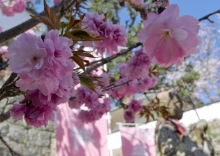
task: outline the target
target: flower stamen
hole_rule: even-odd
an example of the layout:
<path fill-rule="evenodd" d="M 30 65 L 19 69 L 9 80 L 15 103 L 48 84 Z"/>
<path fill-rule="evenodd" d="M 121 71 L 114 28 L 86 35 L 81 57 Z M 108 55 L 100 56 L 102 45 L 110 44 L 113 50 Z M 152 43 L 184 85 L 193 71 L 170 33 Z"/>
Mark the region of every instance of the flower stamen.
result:
<path fill-rule="evenodd" d="M 169 31 L 164 31 L 162 37 L 163 35 L 163 38 L 165 42 L 170 38 Z"/>

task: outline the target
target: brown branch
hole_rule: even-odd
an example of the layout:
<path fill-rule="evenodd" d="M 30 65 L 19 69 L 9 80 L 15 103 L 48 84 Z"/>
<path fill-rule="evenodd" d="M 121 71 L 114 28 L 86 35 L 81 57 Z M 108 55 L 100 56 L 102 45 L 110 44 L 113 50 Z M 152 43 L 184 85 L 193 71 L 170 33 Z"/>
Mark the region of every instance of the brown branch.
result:
<path fill-rule="evenodd" d="M 3 138 L 0 134 L 0 139 L 3 144 L 8 148 L 12 156 L 21 156 L 21 155 L 14 151 Z"/>
<path fill-rule="evenodd" d="M 115 82 L 107 86 L 102 88 L 102 91 L 106 91 L 117 87 L 121 86 L 125 84 L 127 84 L 133 80 L 129 80 L 125 82 L 117 85 L 116 86 Z"/>
<path fill-rule="evenodd" d="M 10 110 L 7 111 L 7 112 L 0 114 L 0 123 L 1 123 L 6 120 L 10 118 Z"/>
<path fill-rule="evenodd" d="M 12 28 L 1 33 L 0 34 L 0 43 L 1 43 L 15 37 L 20 34 L 30 29 L 40 23 L 36 20 L 32 18 L 28 20 Z M 66 8 L 61 12 L 63 13 L 59 15 L 59 18 L 63 17 L 65 14 L 67 10 L 68 10 L 80 0 L 66 0 L 65 3 Z M 60 12 L 62 8 L 62 2 L 57 5 L 53 6 L 51 9 L 55 12 Z M 39 16 L 43 16 L 46 14 L 43 12 L 39 14 Z"/>
<path fill-rule="evenodd" d="M 212 23 L 215 23 L 213 21 L 209 19 L 209 17 L 215 14 L 220 13 L 220 10 L 217 10 L 217 11 L 210 13 L 207 15 L 197 20 L 201 21 L 206 20 L 207 20 Z"/>
<path fill-rule="evenodd" d="M 145 4 L 147 5 L 143 4 L 139 4 L 135 2 L 137 1 L 130 0 L 126 0 L 136 11 L 140 12 L 142 19 L 146 20 L 147 18 L 147 14 L 149 9 L 154 8 L 165 7 L 169 5 L 169 0 L 162 0 L 154 2 L 150 4 Z"/>
<path fill-rule="evenodd" d="M 119 53 L 110 57 L 100 60 L 100 63 L 96 64 L 93 66 L 89 68 L 87 68 L 86 73 L 88 74 L 92 72 L 92 71 L 105 64 L 110 62 L 115 59 L 118 58 L 118 57 L 126 54 L 135 48 L 143 44 L 141 43 L 136 43 L 136 44 L 130 47 L 126 50 L 123 50 Z"/>

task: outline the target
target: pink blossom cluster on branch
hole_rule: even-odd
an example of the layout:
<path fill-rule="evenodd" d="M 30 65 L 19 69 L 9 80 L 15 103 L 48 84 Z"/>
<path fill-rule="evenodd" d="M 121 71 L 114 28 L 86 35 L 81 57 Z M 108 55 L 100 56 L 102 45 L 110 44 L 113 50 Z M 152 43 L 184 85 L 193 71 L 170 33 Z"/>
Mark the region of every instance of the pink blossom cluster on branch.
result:
<path fill-rule="evenodd" d="M 80 110 L 79 117 L 83 122 L 92 122 L 101 118 L 102 115 L 110 111 L 110 105 L 112 102 L 110 98 L 105 98 L 106 93 L 110 95 L 114 98 L 120 98 L 126 96 L 130 96 L 147 90 L 155 86 L 157 79 L 151 72 L 151 67 L 152 63 L 156 63 L 165 67 L 168 67 L 173 64 L 180 64 L 184 57 L 197 52 L 196 48 L 200 41 L 198 34 L 198 20 L 190 16 L 179 17 L 179 9 L 177 5 L 171 5 L 159 15 L 153 13 L 149 13 L 148 18 L 144 23 L 144 29 L 139 32 L 138 37 L 139 41 L 143 43 L 143 48 L 134 52 L 134 55 L 125 63 L 119 65 L 120 79 L 110 84 L 109 81 L 110 73 L 103 72 L 101 67 L 97 69 L 87 76 L 96 77 L 100 77 L 99 82 L 103 84 L 100 86 L 98 82 L 94 82 L 95 88 L 90 88 L 82 83 L 77 74 L 73 69 L 76 67 L 74 62 L 70 58 L 77 58 L 76 63 L 81 67 L 84 62 L 83 58 L 92 55 L 79 50 L 76 54 L 72 48 L 73 44 L 72 39 L 61 36 L 59 30 L 51 30 L 44 36 L 40 37 L 30 34 L 22 34 L 15 42 L 10 45 L 8 55 L 10 58 L 8 63 L 13 72 L 17 73 L 20 77 L 16 84 L 24 94 L 24 98 L 19 104 L 15 104 L 11 110 L 11 116 L 17 121 L 24 117 L 28 125 L 34 125 L 35 127 L 46 126 L 49 120 L 53 120 L 53 111 L 55 111 L 58 104 L 68 102 L 70 107 Z M 88 32 L 91 38 L 99 37 L 103 40 L 89 42 L 95 48 L 97 53 L 101 55 L 105 52 L 111 56 L 118 52 L 118 46 L 125 46 L 127 40 L 127 36 L 124 27 L 105 21 L 105 15 L 95 14 L 87 14 L 82 21 L 82 28 Z M 128 110 L 125 110 L 124 117 L 127 121 L 134 121 L 134 116 L 142 107 L 140 101 L 132 100 L 128 106 Z M 82 41 L 82 44 L 87 45 L 88 43 Z"/>
<path fill-rule="evenodd" d="M 31 1 L 33 0 L 0 0 L 0 9 L 1 9 L 3 14 L 7 16 L 14 16 L 15 13 L 22 13 L 26 8 L 26 2 Z"/>
<path fill-rule="evenodd" d="M 133 99 L 128 105 L 128 109 L 124 111 L 124 115 L 123 113 L 124 118 L 127 122 L 131 122 L 135 120 L 134 119 L 135 113 L 136 113 L 142 109 L 142 101 L 135 100 Z"/>
<path fill-rule="evenodd" d="M 112 55 L 118 52 L 118 46 L 125 46 L 125 45 L 127 41 L 127 37 L 125 29 L 125 28 L 126 27 L 115 24 L 110 23 L 112 22 L 106 22 L 104 21 L 105 17 L 102 13 L 102 15 L 99 15 L 97 12 L 93 14 L 87 14 L 82 22 L 82 28 L 83 28 L 88 32 L 95 37 L 99 36 L 103 38 L 101 39 L 103 40 L 94 42 L 95 47 L 97 50 L 97 52 L 101 53 L 101 54 L 105 52 L 110 55 Z"/>
<path fill-rule="evenodd" d="M 56 110 L 56 106 L 61 103 L 67 102 L 69 98 L 73 95 L 75 91 L 74 86 L 80 81 L 76 80 L 76 73 L 73 72 L 74 64 L 69 58 L 72 54 L 70 47 L 72 44 L 72 40 L 68 39 L 69 38 L 59 36 L 59 30 L 50 30 L 44 38 L 38 37 L 34 35 L 30 34 L 22 34 L 15 42 L 10 45 L 8 55 L 10 58 L 8 63 L 13 72 L 17 73 L 21 78 L 15 83 L 21 90 L 27 92 L 24 100 L 20 103 L 21 107 L 25 107 L 23 114 L 27 123 L 36 127 L 38 127 L 42 125 L 46 126 L 48 121 L 47 114 L 53 114 L 53 110 Z M 12 117 L 17 120 L 16 113 L 16 109 L 19 105 L 14 105 L 11 112 Z M 30 120 L 28 116 L 33 114 L 34 112 L 35 116 L 31 116 L 32 120 Z M 36 100 L 39 98 L 41 100 Z M 40 120 L 38 123 L 38 119 Z"/>
<path fill-rule="evenodd" d="M 112 95 L 115 98 L 120 98 L 124 96 L 130 96 L 134 94 L 139 92 L 143 92 L 151 88 L 156 84 L 157 78 L 154 76 L 149 76 L 149 71 L 151 64 L 151 60 L 145 52 L 141 49 L 137 51 L 136 51 L 134 56 L 127 61 L 126 63 L 122 64 L 119 65 L 119 67 L 121 78 L 117 81 L 115 83 L 115 88 L 113 87 L 109 92 L 108 90 L 108 94 Z"/>

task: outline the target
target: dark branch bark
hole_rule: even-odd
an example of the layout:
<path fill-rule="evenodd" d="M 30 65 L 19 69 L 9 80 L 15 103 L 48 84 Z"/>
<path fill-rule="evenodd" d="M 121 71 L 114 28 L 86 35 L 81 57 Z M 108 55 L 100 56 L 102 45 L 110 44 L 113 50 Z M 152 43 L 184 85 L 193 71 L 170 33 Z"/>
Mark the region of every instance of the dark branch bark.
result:
<path fill-rule="evenodd" d="M 0 123 L 10 118 L 10 110 L 7 111 L 7 112 L 0 114 Z"/>
<path fill-rule="evenodd" d="M 132 50 L 133 49 L 143 44 L 139 43 L 136 43 L 136 44 L 130 47 L 126 50 L 123 50 L 119 53 L 110 57 L 103 59 L 102 59 L 100 63 L 96 64 L 93 66 L 89 68 L 87 68 L 86 73 L 88 73 L 88 74 L 92 72 L 92 71 L 105 64 L 109 62 L 110 62 L 118 57 L 126 54 Z"/>
<path fill-rule="evenodd" d="M 197 20 L 200 20 L 198 21 L 208 20 L 209 22 L 214 23 L 213 21 L 209 19 L 209 17 L 215 14 L 220 13 L 220 10 L 218 10 L 216 11 L 211 13 Z"/>
<path fill-rule="evenodd" d="M 0 134 L 0 139 L 3 144 L 8 148 L 12 156 L 21 156 L 21 155 L 14 151 L 7 143 Z"/>
<path fill-rule="evenodd" d="M 30 29 L 40 23 L 36 20 L 32 18 L 28 20 L 12 28 L 1 33 L 0 34 L 0 43 L 1 43 L 15 37 L 20 34 Z M 67 10 L 68 10 L 80 0 L 66 0 L 65 3 L 66 8 L 65 8 L 62 10 L 62 2 L 59 4 L 52 7 L 51 9 L 55 12 L 62 12 L 60 13 L 59 18 L 60 18 L 64 16 Z M 43 12 L 38 15 L 41 16 L 45 15 L 45 13 Z"/>

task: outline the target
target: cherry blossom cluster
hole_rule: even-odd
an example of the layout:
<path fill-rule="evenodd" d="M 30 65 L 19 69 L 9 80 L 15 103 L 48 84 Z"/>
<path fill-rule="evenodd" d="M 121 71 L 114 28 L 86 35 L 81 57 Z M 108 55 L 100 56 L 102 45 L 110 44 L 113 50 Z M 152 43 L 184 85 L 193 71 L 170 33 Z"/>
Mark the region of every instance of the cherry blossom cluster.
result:
<path fill-rule="evenodd" d="M 70 108 L 79 109 L 79 119 L 84 122 L 86 123 L 91 122 L 93 122 L 100 119 L 103 115 L 111 110 L 110 104 L 112 103 L 112 100 L 109 98 L 105 96 L 105 92 L 103 92 L 101 87 L 98 87 L 98 85 L 96 85 L 96 90 L 94 91 L 85 86 L 81 85 L 77 85 L 79 86 L 76 86 L 76 94 L 74 95 L 74 99 L 70 98 L 69 103 Z M 102 82 L 102 86 L 106 86 L 109 85 L 109 78 L 108 74 L 103 72 L 102 68 L 98 68 L 92 72 L 92 76 L 96 76 L 100 77 L 100 81 Z M 94 59 L 89 59 L 92 60 L 96 60 Z"/>
<path fill-rule="evenodd" d="M 136 93 L 143 92 L 155 86 L 156 82 L 157 82 L 157 78 L 149 73 L 152 61 L 151 60 L 148 56 L 146 52 L 143 51 L 143 49 L 140 49 L 135 52 L 134 56 L 129 59 L 126 63 L 122 64 L 119 65 L 119 69 L 121 77 L 118 81 L 115 82 L 115 88 L 114 88 L 107 92 L 115 98 L 121 98 L 121 97 L 134 95 Z M 136 100 L 132 100 L 129 104 L 128 106 L 128 110 L 125 110 L 123 115 L 125 120 L 129 122 L 133 121 L 135 113 L 141 110 L 142 106 L 141 107 L 141 102 Z"/>
<path fill-rule="evenodd" d="M 151 88 L 156 84 L 157 80 L 155 76 L 151 75 L 150 77 L 149 72 L 149 71 L 151 63 L 151 60 L 145 52 L 141 49 L 137 51 L 136 51 L 134 56 L 127 61 L 127 63 L 121 64 L 119 65 L 119 69 L 121 77 L 118 81 L 115 82 L 114 86 L 116 86 L 109 91 L 107 92 L 115 98 L 120 98 L 124 96 L 130 96 L 134 94 L 139 92 L 143 92 Z"/>
<path fill-rule="evenodd" d="M 123 113 L 124 118 L 127 122 L 131 122 L 134 121 L 135 113 L 136 113 L 142 109 L 142 104 L 141 106 L 142 101 L 140 101 L 133 99 L 128 105 L 128 109 L 124 111 L 124 115 Z"/>
<path fill-rule="evenodd" d="M 28 125 L 32 125 L 36 127 L 45 126 L 48 124 L 48 120 L 53 120 L 53 111 L 56 111 L 57 105 L 63 103 L 68 102 L 70 107 L 76 109 L 80 109 L 79 117 L 82 121 L 87 123 L 100 119 L 102 115 L 110 111 L 111 99 L 105 97 L 106 92 L 114 98 L 121 98 L 125 96 L 130 96 L 147 90 L 155 86 L 157 79 L 151 72 L 151 64 L 156 63 L 165 67 L 168 67 L 173 64 L 180 64 L 184 57 L 197 52 L 197 46 L 200 42 L 200 38 L 198 34 L 199 27 L 196 19 L 190 16 L 179 17 L 179 9 L 177 5 L 171 5 L 160 14 L 149 13 L 147 20 L 144 21 L 144 29 L 138 33 L 138 39 L 143 44 L 143 48 L 134 52 L 134 56 L 129 59 L 126 63 L 119 64 L 120 79 L 109 85 L 109 75 L 100 68 L 93 71 L 90 76 L 96 76 L 101 77 L 98 82 L 94 82 L 95 88 L 90 88 L 81 84 L 78 76 L 73 70 L 75 63 L 70 59 L 74 52 L 71 48 L 73 44 L 72 40 L 66 37 L 59 36 L 59 30 L 50 30 L 44 37 L 37 37 L 30 33 L 23 34 L 13 43 L 9 46 L 7 56 L 10 58 L 8 63 L 13 72 L 18 73 L 19 79 L 15 84 L 24 93 L 24 98 L 19 104 L 15 104 L 11 110 L 11 116 L 17 121 L 24 117 Z M 117 54 L 119 46 L 125 46 L 127 39 L 125 28 L 119 25 L 106 22 L 106 17 L 102 14 L 94 13 L 92 14 L 86 14 L 82 22 L 82 29 L 86 30 L 93 38 L 97 37 L 101 39 L 97 41 L 81 42 L 85 46 L 91 46 L 96 49 L 98 54 L 101 55 L 106 52 L 109 55 Z M 136 113 L 142 109 L 141 101 L 133 100 L 129 103 L 128 108 L 124 113 L 124 117 L 126 121 L 133 121 Z M 10 8 L 7 14 L 12 16 L 12 10 L 14 3 L 25 2 L 21 0 L 14 0 L 13 5 L 4 0 L 0 0 L 0 7 L 7 4 Z M 55 5 L 62 1 L 54 0 Z M 102 85 L 98 84 L 101 80 Z M 141 0 L 137 2 L 142 4 Z"/>
<path fill-rule="evenodd" d="M 20 104 L 14 105 L 11 111 L 11 115 L 16 121 L 24 115 L 27 124 L 32 125 L 36 127 L 43 125 L 47 126 L 48 119 L 52 119 L 51 114 L 56 110 L 56 106 L 61 103 L 67 102 L 69 99 L 75 92 L 74 86 L 79 82 L 76 73 L 73 72 L 74 63 L 69 59 L 72 55 L 72 50 L 69 48 L 72 44 L 72 40 L 68 39 L 69 38 L 59 36 L 59 30 L 51 30 L 46 34 L 45 38 L 37 37 L 35 35 L 23 33 L 15 42 L 13 42 L 10 46 L 7 54 L 10 58 L 8 63 L 13 72 L 17 73 L 21 78 L 16 82 L 16 86 L 18 87 L 27 94 L 24 99 Z M 18 110 L 21 113 L 17 113 Z"/>
<path fill-rule="evenodd" d="M 127 41 L 127 37 L 125 29 L 126 28 L 120 25 L 114 24 L 113 24 L 110 22 L 105 22 L 105 17 L 102 13 L 100 16 L 97 12 L 93 14 L 86 14 L 82 22 L 82 28 L 83 28 L 89 33 L 93 36 L 96 37 L 100 36 L 102 39 L 102 40 L 94 42 L 94 45 L 97 50 L 97 52 L 101 53 L 101 54 L 105 52 L 110 55 L 112 55 L 118 52 L 118 46 L 125 46 L 125 45 Z"/>
<path fill-rule="evenodd" d="M 2 10 L 2 14 L 6 15 L 7 16 L 14 16 L 15 13 L 22 13 L 26 8 L 26 3 L 30 1 L 33 1 L 31 0 L 0 0 L 0 9 Z"/>
<path fill-rule="evenodd" d="M 61 0 L 54 0 L 54 3 L 55 5 L 63 1 Z"/>
<path fill-rule="evenodd" d="M 105 98 L 105 97 L 100 95 L 100 93 L 95 92 L 88 88 L 84 86 L 82 86 L 77 89 L 75 96 L 76 99 L 71 100 L 70 98 L 69 103 L 70 108 L 78 109 L 82 106 L 87 109 L 80 109 L 79 115 L 79 119 L 84 122 L 86 123 L 91 122 L 93 122 L 100 119 L 103 115 L 111 110 L 110 103 L 111 105 L 112 101 L 110 98 Z"/>

